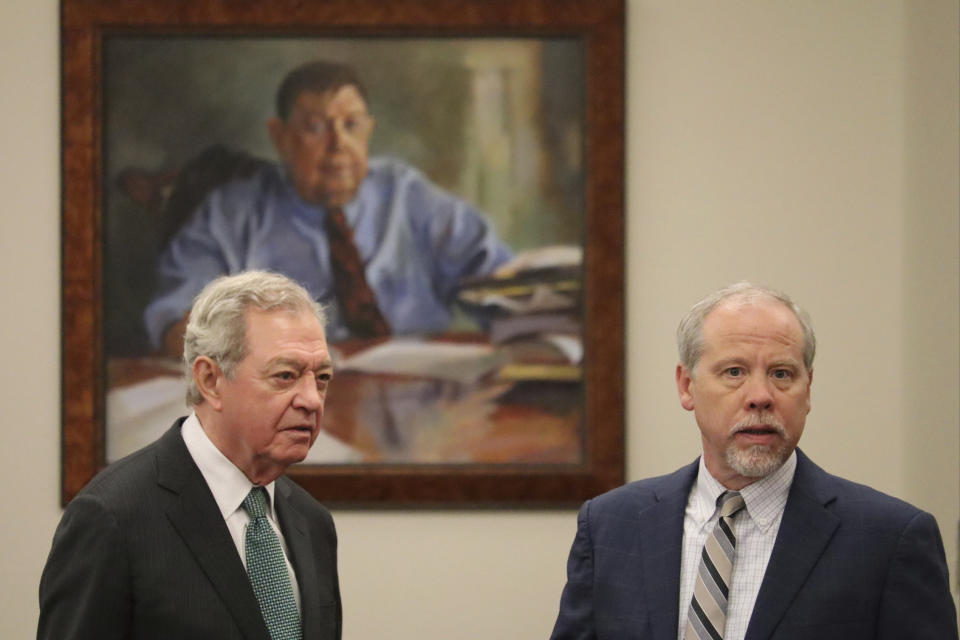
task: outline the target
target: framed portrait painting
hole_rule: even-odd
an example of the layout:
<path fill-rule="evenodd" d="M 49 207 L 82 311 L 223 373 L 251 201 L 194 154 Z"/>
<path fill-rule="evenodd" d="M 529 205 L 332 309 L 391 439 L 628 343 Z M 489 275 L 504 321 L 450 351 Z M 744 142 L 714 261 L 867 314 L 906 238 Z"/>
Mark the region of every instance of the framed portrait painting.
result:
<path fill-rule="evenodd" d="M 622 0 L 379 0 L 250 3 L 207 0 L 62 0 L 63 322 L 63 501 L 68 501 L 104 466 L 150 443 L 187 413 L 181 331 L 193 297 L 212 277 L 252 268 L 275 269 L 302 283 L 328 310 L 327 336 L 336 374 L 328 391 L 321 432 L 308 457 L 287 472 L 322 502 L 346 505 L 540 506 L 576 503 L 624 482 L 624 224 L 623 220 L 624 8 Z M 402 247 L 382 252 L 382 230 L 369 242 L 355 229 L 359 254 L 392 330 L 375 336 L 353 332 L 327 281 L 333 268 L 325 228 L 314 223 L 308 199 L 295 211 L 271 201 L 270 181 L 300 190 L 305 169 L 292 161 L 277 132 L 293 125 L 298 96 L 283 98 L 288 79 L 315 67 L 349 73 L 364 111 L 357 118 L 296 124 L 320 139 L 356 134 L 370 165 L 343 211 L 369 205 L 384 230 L 426 226 L 442 250 L 428 256 L 435 273 L 425 284 L 414 282 L 408 260 L 427 260 Z M 464 250 L 481 236 L 499 251 L 482 266 Z M 418 299 L 418 286 L 440 301 L 436 309 Z M 451 210 L 451 219 L 477 223 L 440 225 Z"/>

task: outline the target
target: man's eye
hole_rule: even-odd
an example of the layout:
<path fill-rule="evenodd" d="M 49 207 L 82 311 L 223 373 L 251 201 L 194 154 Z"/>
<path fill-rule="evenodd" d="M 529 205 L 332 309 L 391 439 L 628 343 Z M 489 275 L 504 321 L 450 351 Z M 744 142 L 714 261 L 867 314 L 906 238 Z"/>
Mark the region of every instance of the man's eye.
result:
<path fill-rule="evenodd" d="M 283 371 L 276 374 L 275 375 L 276 378 L 282 381 L 291 381 L 296 379 L 296 374 L 291 371 Z"/>
<path fill-rule="evenodd" d="M 735 377 L 740 377 L 743 373 L 743 369 L 740 367 L 729 367 L 726 372 L 728 376 Z"/>
<path fill-rule="evenodd" d="M 306 131 L 312 134 L 325 135 L 330 128 L 327 122 L 323 120 L 315 120 L 307 123 L 305 127 Z"/>
<path fill-rule="evenodd" d="M 791 372 L 785 369 L 778 369 L 773 372 L 773 377 L 779 380 L 786 380 L 791 378 Z"/>

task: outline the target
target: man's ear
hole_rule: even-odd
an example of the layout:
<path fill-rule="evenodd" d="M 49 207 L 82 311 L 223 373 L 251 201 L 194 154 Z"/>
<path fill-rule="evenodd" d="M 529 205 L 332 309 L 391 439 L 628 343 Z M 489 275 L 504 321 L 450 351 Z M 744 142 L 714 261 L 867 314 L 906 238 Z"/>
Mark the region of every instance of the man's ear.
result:
<path fill-rule="evenodd" d="M 210 358 L 206 356 L 198 356 L 194 362 L 192 372 L 194 382 L 205 401 L 213 409 L 218 411 L 222 408 L 221 389 L 221 382 L 225 377 L 219 366 Z"/>
<path fill-rule="evenodd" d="M 683 364 L 678 364 L 676 368 L 676 381 L 681 404 L 683 408 L 689 411 L 694 410 L 694 399 L 691 390 L 691 386 L 693 383 L 693 379 L 689 372 Z"/>

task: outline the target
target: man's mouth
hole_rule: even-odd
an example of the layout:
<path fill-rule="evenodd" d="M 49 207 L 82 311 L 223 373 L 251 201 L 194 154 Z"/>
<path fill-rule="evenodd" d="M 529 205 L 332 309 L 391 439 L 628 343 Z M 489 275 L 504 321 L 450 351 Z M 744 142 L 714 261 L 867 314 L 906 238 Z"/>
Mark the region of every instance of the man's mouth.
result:
<path fill-rule="evenodd" d="M 747 427 L 739 429 L 734 433 L 738 434 L 755 435 L 778 434 L 778 430 L 772 427 L 762 426 L 755 427 Z"/>
<path fill-rule="evenodd" d="M 314 427 L 311 425 L 296 425 L 283 429 L 286 431 L 308 435 L 312 435 L 314 431 Z"/>
<path fill-rule="evenodd" d="M 736 428 L 733 433 L 734 439 L 748 445 L 761 445 L 772 446 L 783 434 L 782 430 L 770 425 L 752 425 Z"/>
<path fill-rule="evenodd" d="M 352 162 L 348 159 L 330 159 L 321 163 L 320 168 L 323 173 L 329 175 L 344 175 L 349 174 L 352 167 Z"/>
<path fill-rule="evenodd" d="M 786 437 L 786 432 L 776 417 L 771 414 L 765 412 L 763 413 L 750 415 L 737 423 L 731 430 L 731 438 L 750 444 L 771 445 L 775 440 Z"/>

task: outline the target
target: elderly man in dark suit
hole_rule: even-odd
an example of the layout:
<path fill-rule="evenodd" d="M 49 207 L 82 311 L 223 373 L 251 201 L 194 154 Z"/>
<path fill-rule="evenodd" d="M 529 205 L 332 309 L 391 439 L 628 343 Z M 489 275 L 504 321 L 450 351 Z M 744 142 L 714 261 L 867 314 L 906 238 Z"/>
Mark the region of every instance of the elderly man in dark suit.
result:
<path fill-rule="evenodd" d="M 305 458 L 320 429 L 326 392 L 332 373 L 321 310 L 302 287 L 285 277 L 265 272 L 249 272 L 213 280 L 196 299 L 186 331 L 184 358 L 190 382 L 187 401 L 195 408 L 155 443 L 115 463 L 98 475 L 66 508 L 41 579 L 38 638 L 51 640 L 92 639 L 333 639 L 341 637 L 341 607 L 337 571 L 335 527 L 329 512 L 282 474 L 289 465 Z"/>
<path fill-rule="evenodd" d="M 691 309 L 678 328 L 680 356 L 676 377 L 682 407 L 693 412 L 702 436 L 703 457 L 671 474 L 628 484 L 584 503 L 578 518 L 578 529 L 568 561 L 568 576 L 552 638 L 559 640 L 615 639 L 712 640 L 957 639 L 957 625 L 941 538 L 934 517 L 909 504 L 825 472 L 796 448 L 810 405 L 815 339 L 809 319 L 785 294 L 741 282 L 709 296 Z"/>

